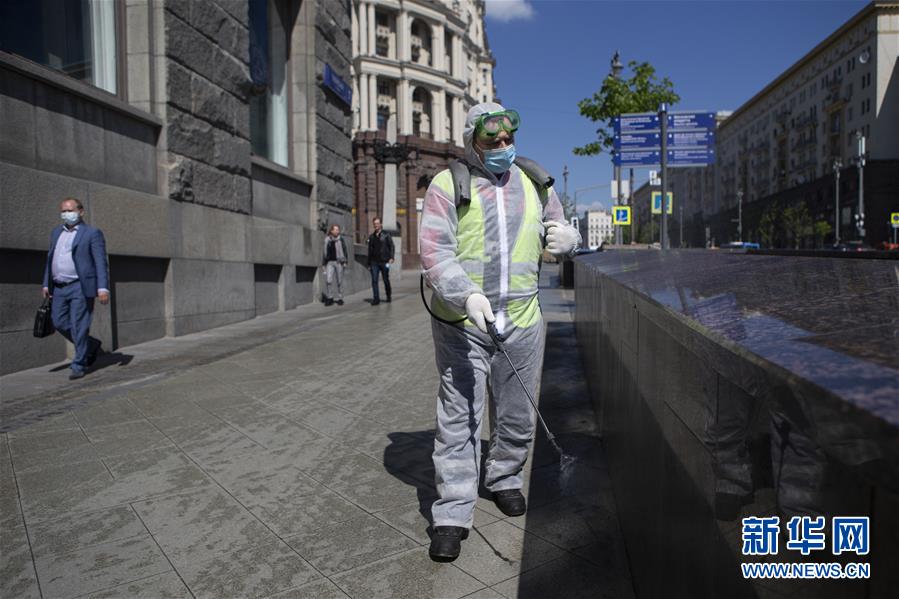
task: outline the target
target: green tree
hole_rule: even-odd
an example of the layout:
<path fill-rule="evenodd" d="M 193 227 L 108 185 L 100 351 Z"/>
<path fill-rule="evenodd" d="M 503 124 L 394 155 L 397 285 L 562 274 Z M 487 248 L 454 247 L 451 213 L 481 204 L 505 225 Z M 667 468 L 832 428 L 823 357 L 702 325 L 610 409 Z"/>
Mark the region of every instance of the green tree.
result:
<path fill-rule="evenodd" d="M 758 230 L 760 243 L 763 248 L 772 248 L 776 247 L 777 237 L 777 233 L 782 215 L 782 211 L 780 205 L 776 202 L 772 202 L 764 211 L 760 219 Z"/>
<path fill-rule="evenodd" d="M 615 77 L 610 74 L 605 78 L 599 91 L 578 103 L 580 114 L 599 125 L 597 132 L 598 139 L 583 146 L 574 148 L 573 153 L 577 155 L 594 155 L 613 149 L 614 139 L 613 118 L 621 114 L 656 111 L 661 103 L 675 104 L 680 101 L 680 96 L 674 92 L 672 82 L 666 77 L 659 81 L 656 76 L 655 68 L 646 62 L 629 61 L 628 66 L 631 73 L 631 78 Z"/>
<path fill-rule="evenodd" d="M 832 233 L 833 229 L 832 225 L 826 221 L 817 221 L 814 225 L 814 230 L 817 241 L 816 241 L 819 247 L 823 247 L 828 236 Z"/>
<path fill-rule="evenodd" d="M 782 221 L 788 237 L 792 242 L 794 249 L 799 249 L 803 239 L 813 234 L 813 221 L 804 202 L 787 208 L 783 211 Z"/>

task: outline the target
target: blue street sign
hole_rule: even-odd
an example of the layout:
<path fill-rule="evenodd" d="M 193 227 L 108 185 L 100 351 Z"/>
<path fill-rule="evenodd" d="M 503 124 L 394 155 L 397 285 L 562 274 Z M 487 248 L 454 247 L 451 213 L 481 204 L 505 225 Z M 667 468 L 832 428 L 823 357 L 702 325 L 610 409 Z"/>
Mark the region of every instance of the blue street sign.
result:
<path fill-rule="evenodd" d="M 660 127 L 658 115 L 654 113 L 640 113 L 638 114 L 625 114 L 613 118 L 613 124 L 616 134 L 651 131 L 658 131 Z"/>
<path fill-rule="evenodd" d="M 692 112 L 688 113 L 668 113 L 668 130 L 685 130 L 708 129 L 715 129 L 715 113 L 711 112 Z"/>
<path fill-rule="evenodd" d="M 667 135 L 667 142 L 668 148 L 705 148 L 714 146 L 715 140 L 715 132 L 712 130 L 698 130 L 696 131 L 681 131 L 669 132 Z"/>
<path fill-rule="evenodd" d="M 647 133 L 630 133 L 616 134 L 614 137 L 614 148 L 617 152 L 619 150 L 646 149 L 660 149 L 661 137 L 659 133 L 651 132 Z"/>
<path fill-rule="evenodd" d="M 706 166 L 715 162 L 715 150 L 710 148 L 703 148 L 699 148 L 671 149 L 667 150 L 668 164 L 669 167 L 695 166 Z"/>
<path fill-rule="evenodd" d="M 326 63 L 324 67 L 323 80 L 324 84 L 333 92 L 348 106 L 352 106 L 352 88 L 332 69 L 330 65 Z"/>
<path fill-rule="evenodd" d="M 628 167 L 655 166 L 661 164 L 661 153 L 659 149 L 653 150 L 625 150 L 615 153 L 613 157 L 613 164 L 616 166 Z"/>

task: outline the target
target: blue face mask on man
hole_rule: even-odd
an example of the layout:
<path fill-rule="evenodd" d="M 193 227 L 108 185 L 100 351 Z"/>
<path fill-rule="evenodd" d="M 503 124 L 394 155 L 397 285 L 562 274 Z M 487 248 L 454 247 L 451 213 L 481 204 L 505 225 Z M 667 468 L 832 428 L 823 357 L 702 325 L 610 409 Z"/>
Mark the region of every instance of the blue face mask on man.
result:
<path fill-rule="evenodd" d="M 512 144 L 503 149 L 483 150 L 483 161 L 486 168 L 495 175 L 499 175 L 509 170 L 514 162 L 516 156 L 516 152 L 514 144 Z"/>

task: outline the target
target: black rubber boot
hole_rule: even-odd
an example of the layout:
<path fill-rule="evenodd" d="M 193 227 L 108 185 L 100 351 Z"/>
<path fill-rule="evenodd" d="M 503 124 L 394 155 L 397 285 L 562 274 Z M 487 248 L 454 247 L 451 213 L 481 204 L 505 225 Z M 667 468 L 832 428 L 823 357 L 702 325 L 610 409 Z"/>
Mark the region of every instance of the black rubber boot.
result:
<path fill-rule="evenodd" d="M 511 489 L 493 492 L 494 500 L 498 508 L 507 516 L 519 516 L 525 513 L 526 509 L 526 500 L 519 489 Z"/>
<path fill-rule="evenodd" d="M 454 560 L 459 556 L 461 549 L 461 541 L 467 538 L 469 533 L 468 529 L 462 527 L 450 526 L 439 526 L 434 528 L 429 549 L 429 554 L 432 560 L 442 562 L 449 562 Z"/>

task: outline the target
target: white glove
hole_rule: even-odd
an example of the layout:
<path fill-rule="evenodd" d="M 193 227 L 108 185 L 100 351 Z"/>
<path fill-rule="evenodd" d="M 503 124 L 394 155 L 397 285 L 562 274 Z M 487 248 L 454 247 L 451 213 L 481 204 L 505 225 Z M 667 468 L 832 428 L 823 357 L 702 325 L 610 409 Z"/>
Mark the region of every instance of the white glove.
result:
<path fill-rule="evenodd" d="M 467 299 L 465 305 L 466 312 L 468 317 L 482 332 L 487 333 L 487 328 L 486 323 L 496 321 L 488 299 L 483 294 L 473 293 Z"/>
<path fill-rule="evenodd" d="M 577 245 L 579 240 L 579 236 L 577 232 L 573 227 L 565 225 L 555 221 L 545 221 L 544 223 L 547 243 L 546 250 L 554 255 L 562 255 L 567 254 L 574 250 Z"/>

